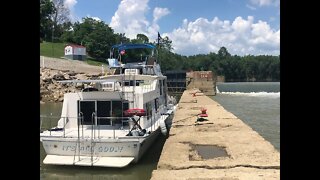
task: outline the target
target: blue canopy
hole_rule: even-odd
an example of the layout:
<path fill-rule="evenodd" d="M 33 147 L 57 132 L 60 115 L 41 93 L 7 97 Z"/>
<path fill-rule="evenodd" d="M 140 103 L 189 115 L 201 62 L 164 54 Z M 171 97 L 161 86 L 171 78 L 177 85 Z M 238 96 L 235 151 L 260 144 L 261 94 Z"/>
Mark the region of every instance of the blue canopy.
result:
<path fill-rule="evenodd" d="M 146 48 L 152 49 L 157 48 L 154 45 L 150 44 L 116 44 L 118 45 L 113 45 L 112 48 L 117 48 L 121 51 L 122 50 L 131 49 Z"/>

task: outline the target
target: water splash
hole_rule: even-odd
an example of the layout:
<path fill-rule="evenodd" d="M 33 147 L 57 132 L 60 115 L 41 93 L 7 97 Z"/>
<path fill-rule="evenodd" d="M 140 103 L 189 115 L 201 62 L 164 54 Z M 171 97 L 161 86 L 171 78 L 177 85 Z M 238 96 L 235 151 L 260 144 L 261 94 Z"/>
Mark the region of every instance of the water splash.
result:
<path fill-rule="evenodd" d="M 218 90 L 218 86 L 216 86 L 216 93 L 220 93 L 219 88 Z"/>
<path fill-rule="evenodd" d="M 237 96 L 244 96 L 259 97 L 268 97 L 279 98 L 280 96 L 280 92 L 222 92 L 219 94 L 225 94 Z"/>

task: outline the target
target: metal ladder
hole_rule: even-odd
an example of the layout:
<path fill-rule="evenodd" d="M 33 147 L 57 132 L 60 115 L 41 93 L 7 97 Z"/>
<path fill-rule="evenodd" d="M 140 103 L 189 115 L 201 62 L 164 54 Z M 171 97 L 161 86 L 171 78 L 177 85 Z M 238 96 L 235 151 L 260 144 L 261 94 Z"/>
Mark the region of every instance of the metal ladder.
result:
<path fill-rule="evenodd" d="M 94 142 L 95 138 L 95 126 L 96 114 L 94 111 L 92 114 L 92 122 L 91 126 L 92 124 L 91 128 L 92 126 L 91 131 L 91 150 L 90 148 L 91 154 L 91 166 L 93 166 L 93 160 L 94 148 L 96 143 Z"/>

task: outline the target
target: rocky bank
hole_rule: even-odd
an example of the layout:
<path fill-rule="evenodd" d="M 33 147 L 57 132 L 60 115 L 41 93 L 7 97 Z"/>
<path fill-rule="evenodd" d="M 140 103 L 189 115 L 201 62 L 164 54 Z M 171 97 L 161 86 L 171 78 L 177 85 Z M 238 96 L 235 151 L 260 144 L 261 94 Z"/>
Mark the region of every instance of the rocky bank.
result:
<path fill-rule="evenodd" d="M 109 70 L 105 67 L 97 66 L 90 65 L 83 61 L 63 59 L 61 58 L 55 58 L 40 56 L 40 103 L 49 102 L 62 102 L 63 100 L 64 93 L 79 91 L 83 88 L 83 84 L 72 84 L 74 83 L 64 84 L 58 82 L 58 81 L 65 80 L 79 80 L 96 79 L 103 74 Z"/>
<path fill-rule="evenodd" d="M 59 70 L 48 68 L 40 68 L 40 103 L 49 102 L 62 102 L 63 100 L 64 93 L 73 92 L 74 92 L 78 91 L 82 89 L 84 85 L 79 83 L 73 84 L 75 83 L 63 84 L 58 82 L 58 81 L 65 80 L 78 80 L 97 79 L 98 77 L 102 75 L 102 73 L 90 73 L 78 72 L 66 70 Z"/>

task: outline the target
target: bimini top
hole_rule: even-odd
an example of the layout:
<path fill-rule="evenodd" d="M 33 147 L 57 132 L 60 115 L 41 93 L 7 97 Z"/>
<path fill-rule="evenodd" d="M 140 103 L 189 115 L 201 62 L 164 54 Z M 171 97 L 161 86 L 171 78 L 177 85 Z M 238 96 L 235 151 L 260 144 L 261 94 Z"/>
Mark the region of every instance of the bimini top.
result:
<path fill-rule="evenodd" d="M 154 45 L 150 44 L 116 44 L 118 45 L 114 45 L 110 48 L 118 48 L 119 50 L 120 51 L 128 49 L 132 49 L 145 48 L 153 49 L 156 48 Z"/>

